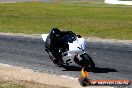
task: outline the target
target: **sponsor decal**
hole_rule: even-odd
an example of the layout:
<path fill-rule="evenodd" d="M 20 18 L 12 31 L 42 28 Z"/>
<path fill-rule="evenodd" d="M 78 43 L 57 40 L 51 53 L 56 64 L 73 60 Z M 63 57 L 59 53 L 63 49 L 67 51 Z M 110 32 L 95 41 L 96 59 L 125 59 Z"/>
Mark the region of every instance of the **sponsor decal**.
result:
<path fill-rule="evenodd" d="M 83 76 L 78 78 L 80 79 L 78 79 L 80 83 L 82 86 L 95 85 L 106 85 L 104 86 L 109 85 L 130 85 L 131 83 L 131 81 L 129 80 L 114 80 L 116 79 L 110 80 L 100 80 L 102 79 L 98 80 L 93 80 L 89 78 L 88 79 L 89 73 L 86 71 L 84 71 L 84 66 L 81 71 L 82 75 Z"/>

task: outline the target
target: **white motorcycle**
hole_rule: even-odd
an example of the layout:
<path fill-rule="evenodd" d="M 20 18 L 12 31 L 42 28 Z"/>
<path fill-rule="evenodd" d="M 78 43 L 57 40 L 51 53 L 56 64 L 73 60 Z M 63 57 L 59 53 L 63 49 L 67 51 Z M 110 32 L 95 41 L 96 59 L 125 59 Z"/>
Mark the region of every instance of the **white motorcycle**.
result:
<path fill-rule="evenodd" d="M 63 66 L 67 67 L 71 66 L 78 67 L 84 67 L 88 70 L 92 71 L 95 70 L 95 65 L 92 59 L 85 51 L 87 47 L 87 43 L 88 44 L 86 39 L 84 38 L 79 37 L 81 36 L 75 35 L 74 34 L 75 39 L 74 37 L 74 41 L 72 41 L 72 38 L 71 36 L 71 40 L 69 43 L 68 41 L 69 49 L 69 50 L 64 53 L 62 53 Z M 47 36 L 50 34 L 43 34 L 41 35 L 44 42 L 46 42 Z M 49 53 L 49 57 L 51 60 L 51 56 L 52 56 L 49 52 L 48 55 Z"/>

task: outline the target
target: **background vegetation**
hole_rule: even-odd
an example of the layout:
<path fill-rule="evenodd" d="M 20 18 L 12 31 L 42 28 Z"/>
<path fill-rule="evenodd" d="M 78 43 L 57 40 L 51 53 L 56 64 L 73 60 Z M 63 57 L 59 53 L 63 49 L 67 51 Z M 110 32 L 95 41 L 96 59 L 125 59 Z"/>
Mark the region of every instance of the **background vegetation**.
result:
<path fill-rule="evenodd" d="M 0 32 L 22 33 L 33 34 L 35 34 L 48 33 L 52 27 L 56 27 L 61 29 L 62 30 L 70 30 L 75 32 L 83 36 L 90 37 L 112 38 L 121 39 L 132 39 L 132 6 L 116 5 L 97 4 L 95 3 L 56 3 L 28 2 L 25 2 L 21 3 L 5 3 L 7 4 L 0 3 Z"/>

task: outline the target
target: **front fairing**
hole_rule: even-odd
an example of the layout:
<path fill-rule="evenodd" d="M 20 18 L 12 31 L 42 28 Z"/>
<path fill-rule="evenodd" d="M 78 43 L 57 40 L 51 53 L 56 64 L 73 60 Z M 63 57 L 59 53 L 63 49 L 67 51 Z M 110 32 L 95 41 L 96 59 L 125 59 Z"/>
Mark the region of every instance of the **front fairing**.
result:
<path fill-rule="evenodd" d="M 79 53 L 84 53 L 87 47 L 87 43 L 85 39 L 83 38 L 77 38 L 76 40 L 71 43 L 67 43 L 69 44 L 69 53 L 72 53 L 70 54 L 75 53 L 81 54 Z"/>

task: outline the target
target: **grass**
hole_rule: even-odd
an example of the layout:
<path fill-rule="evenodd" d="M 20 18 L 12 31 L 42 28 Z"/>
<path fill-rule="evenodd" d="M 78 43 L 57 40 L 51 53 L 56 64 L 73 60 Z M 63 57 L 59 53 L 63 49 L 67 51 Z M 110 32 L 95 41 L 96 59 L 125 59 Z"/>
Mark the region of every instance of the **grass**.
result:
<path fill-rule="evenodd" d="M 132 38 L 132 6 L 114 5 L 110 5 L 91 3 L 52 3 L 32 2 L 25 2 L 21 3 L 5 3 L 7 4 L 0 3 L 0 32 L 22 33 L 31 34 L 35 34 L 48 33 L 52 27 L 56 27 L 61 29 L 62 30 L 70 30 L 75 32 L 83 36 L 90 37 L 95 37 L 121 39 L 126 39 L 131 40 Z"/>

